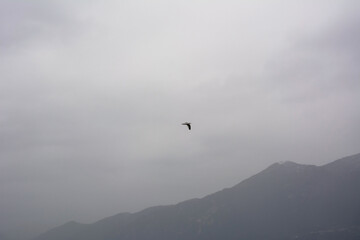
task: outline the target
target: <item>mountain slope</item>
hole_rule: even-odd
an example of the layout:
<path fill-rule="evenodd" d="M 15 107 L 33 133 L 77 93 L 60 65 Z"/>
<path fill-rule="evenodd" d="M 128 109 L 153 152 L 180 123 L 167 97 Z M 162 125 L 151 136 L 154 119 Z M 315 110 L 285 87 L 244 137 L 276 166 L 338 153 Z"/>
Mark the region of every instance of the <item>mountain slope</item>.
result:
<path fill-rule="evenodd" d="M 351 240 L 360 239 L 360 153 L 320 167 L 309 165 L 302 165 L 291 162 L 273 164 L 263 171 L 231 188 L 223 190 L 200 199 L 194 199 L 174 205 L 149 208 L 135 214 L 125 213 L 116 215 L 88 225 L 73 223 L 69 223 L 54 229 L 40 236 L 37 240 L 73 240 L 77 239 L 98 240 L 120 239 L 125 240 L 159 240 L 164 239 L 185 240 L 246 239 L 250 240 L 267 239 L 296 239 L 300 240 L 325 239 L 346 239 Z"/>

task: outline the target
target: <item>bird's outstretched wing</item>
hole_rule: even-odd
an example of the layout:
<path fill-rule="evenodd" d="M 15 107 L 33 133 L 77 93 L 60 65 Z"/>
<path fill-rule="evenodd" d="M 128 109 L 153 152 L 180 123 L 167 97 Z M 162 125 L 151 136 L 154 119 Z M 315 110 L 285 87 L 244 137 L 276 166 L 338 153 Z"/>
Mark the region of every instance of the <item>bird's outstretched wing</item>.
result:
<path fill-rule="evenodd" d="M 190 131 L 191 129 L 191 123 L 187 122 L 183 122 L 185 123 L 182 123 L 182 125 L 186 125 Z"/>

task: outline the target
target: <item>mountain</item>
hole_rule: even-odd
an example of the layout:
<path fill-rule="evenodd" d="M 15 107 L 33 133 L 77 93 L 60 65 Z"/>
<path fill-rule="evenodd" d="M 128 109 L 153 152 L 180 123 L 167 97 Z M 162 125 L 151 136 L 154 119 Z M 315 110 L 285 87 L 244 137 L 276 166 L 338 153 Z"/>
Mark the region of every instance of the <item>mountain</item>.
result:
<path fill-rule="evenodd" d="M 82 224 L 71 222 L 49 231 L 39 236 L 36 240 L 76 240 L 80 239 L 95 240 L 160 240 L 165 239 L 180 240 L 215 240 L 219 239 L 236 240 L 240 239 L 255 240 L 333 240 L 337 239 L 348 240 L 360 240 L 360 154 L 348 157 L 344 158 L 323 166 L 303 165 L 292 162 L 276 163 L 259 173 L 230 188 L 225 189 L 200 199 L 192 199 L 175 205 L 152 207 L 136 213 L 122 213 L 99 221 L 92 224 Z"/>

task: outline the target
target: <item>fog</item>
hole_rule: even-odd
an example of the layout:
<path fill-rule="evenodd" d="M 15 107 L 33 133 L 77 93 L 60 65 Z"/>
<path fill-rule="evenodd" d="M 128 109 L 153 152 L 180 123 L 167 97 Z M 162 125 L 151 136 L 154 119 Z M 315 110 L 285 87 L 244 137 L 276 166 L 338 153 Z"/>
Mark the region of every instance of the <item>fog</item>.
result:
<path fill-rule="evenodd" d="M 294 161 L 299 163 L 322 165 L 342 157 L 360 152 L 360 22 L 358 1 L 302 1 L 298 0 L 284 1 L 138 1 L 50 1 L 0 0 L 0 232 L 20 238 L 43 231 L 71 220 L 88 223 L 122 212 L 134 212 L 155 205 L 173 204 L 191 198 L 200 197 L 233 185 L 278 161 Z M 186 121 L 193 123 L 191 132 L 181 123 Z"/>

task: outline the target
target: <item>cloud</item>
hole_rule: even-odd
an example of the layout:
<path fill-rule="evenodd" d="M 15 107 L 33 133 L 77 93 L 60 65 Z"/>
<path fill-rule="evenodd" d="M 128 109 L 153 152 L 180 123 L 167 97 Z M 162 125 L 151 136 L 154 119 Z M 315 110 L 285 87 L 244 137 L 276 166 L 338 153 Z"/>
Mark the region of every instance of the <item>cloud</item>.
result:
<path fill-rule="evenodd" d="M 351 10 L 346 11 L 347 15 L 342 16 L 341 19 L 331 20 L 329 25 L 317 32 L 307 36 L 305 35 L 292 46 L 283 52 L 279 57 L 279 59 L 268 65 L 269 70 L 269 74 L 272 74 L 273 81 L 279 83 L 278 86 L 294 90 L 290 93 L 296 97 L 302 97 L 299 95 L 304 94 L 303 100 L 312 100 L 312 97 L 325 97 L 329 95 L 336 95 L 340 91 L 350 92 L 352 91 L 358 91 L 360 87 L 356 78 L 359 74 L 358 69 L 354 66 L 358 65 L 359 60 L 358 56 L 359 51 L 358 42 L 360 34 L 358 27 L 360 23 L 359 18 L 353 12 L 356 7 L 356 3 Z"/>
<path fill-rule="evenodd" d="M 1 10 L 0 38 L 2 43 L 1 48 L 2 52 L 5 53 L 10 54 L 30 46 L 36 43 L 42 44 L 66 40 L 70 33 L 75 34 L 72 31 L 77 24 L 76 18 L 70 17 L 64 6 L 55 2 L 38 1 L 37 3 L 30 3 L 22 0 L 14 2 L 12 1 L 5 0 L 0 4 L 2 5 Z"/>
<path fill-rule="evenodd" d="M 47 222 L 49 227 L 71 220 L 88 222 L 123 211 L 135 211 L 152 205 L 173 203 L 193 197 L 199 197 L 236 183 L 276 161 L 292 160 L 301 163 L 323 163 L 358 151 L 359 141 L 358 124 L 359 120 L 358 47 L 358 16 L 344 10 L 344 3 L 323 1 L 264 2 L 212 1 L 205 5 L 201 1 L 171 3 L 164 1 L 101 2 L 97 1 L 53 2 L 2 1 L 0 35 L 3 42 L 0 60 L 0 161 L 1 196 L 5 196 L 0 206 L 6 219 L 0 218 L 3 228 L 31 222 Z M 185 121 L 193 122 L 191 133 L 180 124 Z"/>

